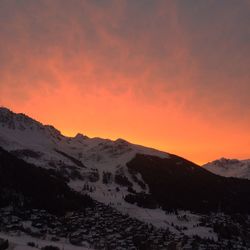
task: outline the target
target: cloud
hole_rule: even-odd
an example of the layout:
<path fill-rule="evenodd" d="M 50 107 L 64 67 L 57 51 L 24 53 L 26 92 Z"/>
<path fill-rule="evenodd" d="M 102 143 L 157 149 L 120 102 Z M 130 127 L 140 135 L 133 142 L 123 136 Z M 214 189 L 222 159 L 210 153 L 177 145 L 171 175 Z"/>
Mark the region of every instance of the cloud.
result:
<path fill-rule="evenodd" d="M 142 85 L 148 81 L 156 83 L 157 77 L 164 79 L 168 74 L 174 77 L 179 71 L 181 62 L 175 62 L 181 55 L 183 49 L 177 48 L 175 35 L 179 32 L 172 14 L 172 10 L 167 10 L 165 14 L 161 13 L 159 18 L 157 12 L 161 11 L 159 6 L 154 6 L 151 1 L 143 1 L 139 3 L 134 1 L 103 1 L 101 5 L 99 1 L 75 1 L 70 6 L 67 1 L 23 1 L 1 1 L 1 47 L 0 56 L 2 60 L 1 74 L 2 82 L 8 81 L 8 85 L 19 86 L 35 86 L 43 84 L 54 85 L 57 81 L 58 75 L 64 72 L 66 78 L 72 79 L 71 83 L 83 85 L 88 88 L 93 85 L 109 87 L 113 85 L 112 81 L 116 81 L 115 85 L 119 85 L 118 79 L 122 77 L 131 82 L 137 77 Z M 142 88 L 135 85 L 134 88 Z"/>
<path fill-rule="evenodd" d="M 138 1 L 130 0 L 71 0 L 1 0 L 0 5 L 0 102 L 5 103 L 15 102 L 21 105 L 28 105 L 39 95 L 46 96 L 51 98 L 67 86 L 78 91 L 83 100 L 93 95 L 93 101 L 101 92 L 109 96 L 119 96 L 124 101 L 128 95 L 142 108 L 150 105 L 160 111 L 159 116 L 169 112 L 173 115 L 174 110 L 186 117 L 196 117 L 203 123 L 207 121 L 217 124 L 234 121 L 240 124 L 238 129 L 249 124 L 250 100 L 249 96 L 250 64 L 250 19 L 249 14 L 250 6 L 248 0 L 234 1 L 235 0 L 188 1 L 174 0 L 162 1 L 142 0 Z M 77 98 L 80 106 L 81 98 Z M 52 105 L 60 105 L 59 101 Z M 69 96 L 73 101 L 75 96 Z M 70 90 L 65 93 L 70 95 Z"/>
<path fill-rule="evenodd" d="M 166 95 L 173 92 L 192 91 L 196 98 L 201 98 L 205 95 L 214 95 L 215 102 L 220 102 L 220 98 L 236 98 L 239 106 L 243 102 L 242 109 L 247 104 L 246 97 L 240 98 L 234 96 L 235 92 L 244 92 L 248 90 L 249 68 L 250 59 L 246 56 L 250 49 L 249 12 L 249 6 L 246 1 L 237 2 L 233 1 L 214 1 L 204 2 L 190 1 L 186 2 L 178 1 L 155 2 L 146 0 L 140 1 L 84 1 L 76 0 L 72 2 L 66 1 L 54 1 L 6 0 L 0 2 L 0 71 L 1 89 L 14 89 L 21 93 L 46 85 L 50 88 L 56 87 L 63 82 L 78 85 L 80 89 L 95 91 L 96 87 L 106 88 L 119 93 L 132 88 L 137 93 L 141 95 L 151 95 L 152 89 L 164 91 Z"/>

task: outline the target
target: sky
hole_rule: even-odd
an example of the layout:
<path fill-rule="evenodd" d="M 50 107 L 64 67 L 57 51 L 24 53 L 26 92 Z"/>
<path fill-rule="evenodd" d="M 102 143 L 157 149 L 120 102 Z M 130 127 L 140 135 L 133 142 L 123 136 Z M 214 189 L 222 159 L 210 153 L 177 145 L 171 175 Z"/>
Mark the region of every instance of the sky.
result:
<path fill-rule="evenodd" d="M 46 124 L 52 124 L 65 135 L 74 136 L 79 132 L 90 137 L 100 137 L 114 139 L 123 138 L 131 142 L 148 146 L 179 155 L 200 164 L 222 157 L 245 159 L 250 157 L 250 0 L 244 0 L 191 0 L 187 1 L 177 0 L 70 0 L 0 0 L 0 106 L 5 106 L 16 112 L 22 112 Z"/>

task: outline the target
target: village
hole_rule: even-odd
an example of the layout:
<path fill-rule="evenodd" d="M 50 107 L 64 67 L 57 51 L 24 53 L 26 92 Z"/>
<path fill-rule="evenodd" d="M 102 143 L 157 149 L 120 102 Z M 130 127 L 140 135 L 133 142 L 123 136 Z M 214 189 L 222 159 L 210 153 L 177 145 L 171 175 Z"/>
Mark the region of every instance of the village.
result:
<path fill-rule="evenodd" d="M 157 229 L 152 226 L 131 218 L 118 212 L 107 206 L 97 203 L 94 208 L 87 208 L 84 212 L 80 213 L 76 212 L 70 213 L 63 217 L 57 217 L 48 213 L 44 210 L 39 210 L 35 209 L 23 211 L 19 210 L 1 210 L 0 229 L 4 232 L 23 232 L 32 236 L 44 239 L 48 238 L 52 241 L 58 241 L 67 238 L 71 244 L 81 246 L 90 246 L 95 249 L 129 249 L 133 250 L 138 248 L 142 249 L 150 246 L 150 249 L 159 249 L 159 247 L 163 249 L 169 245 L 169 242 L 174 242 L 175 238 L 168 230 L 163 230 Z"/>
<path fill-rule="evenodd" d="M 92 249 L 119 250 L 154 250 L 201 249 L 229 249 L 228 246 L 232 249 L 248 249 L 249 245 L 243 245 L 236 241 L 235 243 L 221 240 L 217 242 L 211 239 L 203 239 L 197 236 L 189 237 L 182 233 L 178 234 L 174 234 L 168 229 L 157 228 L 149 224 L 145 223 L 121 213 L 109 206 L 96 202 L 95 206 L 87 208 L 83 211 L 79 212 L 72 212 L 60 217 L 50 214 L 44 210 L 32 209 L 0 209 L 0 231 L 9 234 L 15 234 L 20 236 L 24 234 L 34 237 L 34 242 L 26 242 L 36 248 L 35 239 L 51 240 L 51 245 L 55 242 L 67 242 L 76 246 L 88 247 Z M 203 223 L 210 223 L 204 219 Z"/>

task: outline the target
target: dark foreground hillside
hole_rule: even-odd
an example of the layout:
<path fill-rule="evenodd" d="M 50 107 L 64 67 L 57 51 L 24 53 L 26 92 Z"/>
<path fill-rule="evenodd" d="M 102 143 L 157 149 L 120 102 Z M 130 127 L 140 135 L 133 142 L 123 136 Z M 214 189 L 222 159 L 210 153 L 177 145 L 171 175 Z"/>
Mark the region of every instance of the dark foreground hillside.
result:
<path fill-rule="evenodd" d="M 241 179 L 221 177 L 211 173 L 195 164 L 184 159 L 174 155 L 170 155 L 171 157 L 163 159 L 155 156 L 137 154 L 127 165 L 131 173 L 132 172 L 139 172 L 142 176 L 144 180 L 149 186 L 152 195 L 151 199 L 153 199 L 160 205 L 167 210 L 177 209 L 185 209 L 198 212 L 223 211 L 228 213 L 241 212 L 245 212 L 250 213 L 250 181 Z"/>
<path fill-rule="evenodd" d="M 92 205 L 92 201 L 90 197 L 81 195 L 75 192 L 68 187 L 64 180 L 57 176 L 53 171 L 40 168 L 26 162 L 15 157 L 15 156 L 0 148 L 0 207 L 12 204 L 15 206 L 28 206 L 26 207 L 45 209 L 54 213 L 63 213 L 69 210 L 83 209 L 84 207 Z"/>

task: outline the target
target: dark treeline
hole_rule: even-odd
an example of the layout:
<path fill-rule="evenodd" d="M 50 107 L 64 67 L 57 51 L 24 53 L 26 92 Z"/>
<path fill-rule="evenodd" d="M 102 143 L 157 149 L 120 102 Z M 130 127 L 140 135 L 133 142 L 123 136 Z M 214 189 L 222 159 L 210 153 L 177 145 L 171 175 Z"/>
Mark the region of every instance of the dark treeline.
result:
<path fill-rule="evenodd" d="M 35 208 L 45 209 L 54 213 L 63 213 L 70 210 L 84 209 L 84 207 L 94 205 L 90 197 L 85 195 L 82 195 L 73 191 L 65 182 L 65 180 L 57 175 L 53 175 L 53 172 L 27 163 L 4 150 L 0 147 L 0 206 L 12 205 L 19 206 L 25 206 Z"/>

